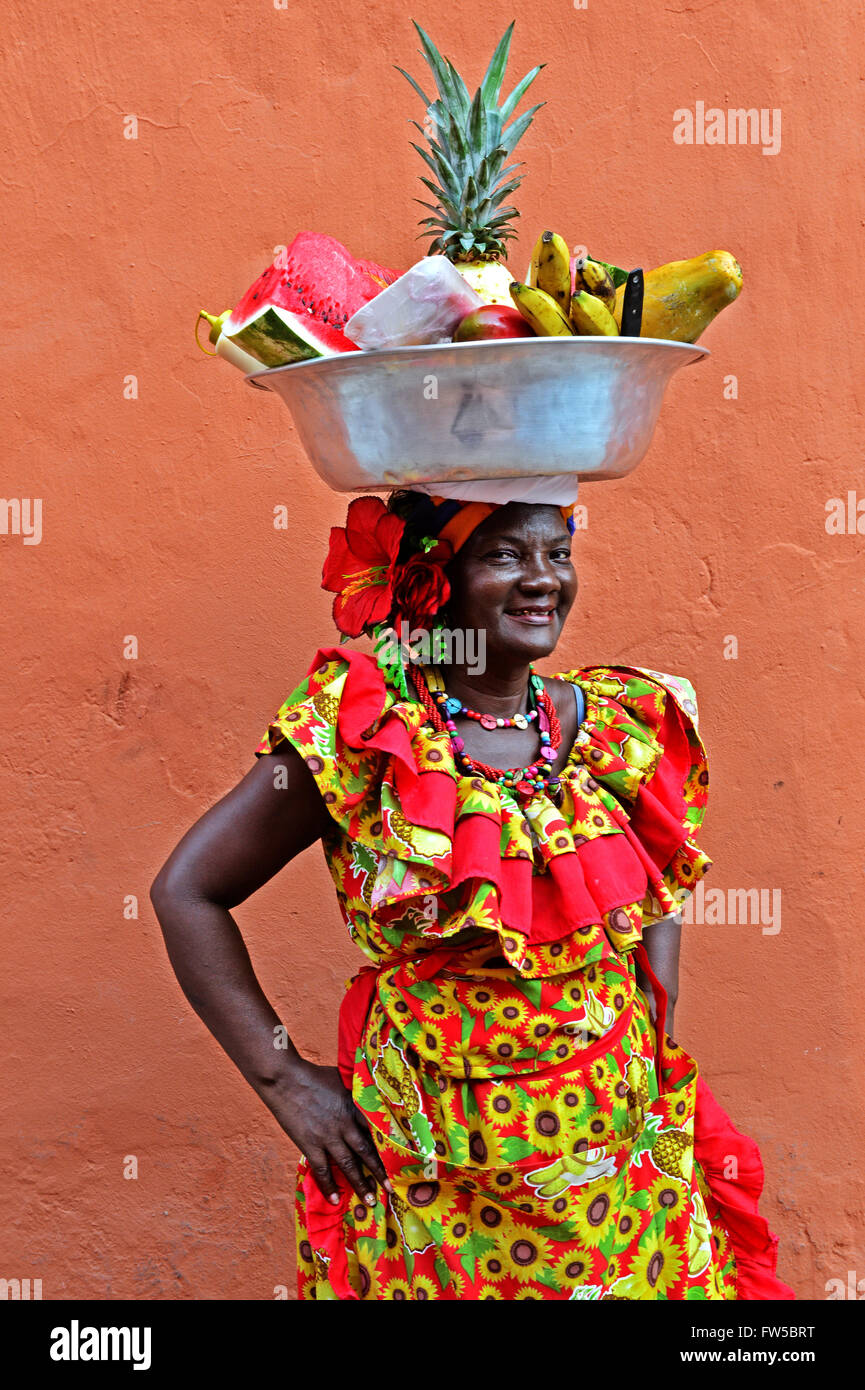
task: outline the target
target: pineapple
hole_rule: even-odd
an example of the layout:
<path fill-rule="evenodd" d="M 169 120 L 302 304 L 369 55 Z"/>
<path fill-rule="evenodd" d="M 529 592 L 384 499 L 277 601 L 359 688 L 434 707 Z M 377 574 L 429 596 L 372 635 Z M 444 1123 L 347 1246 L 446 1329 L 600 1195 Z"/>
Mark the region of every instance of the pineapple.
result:
<path fill-rule="evenodd" d="M 686 1155 L 693 1142 L 691 1135 L 680 1129 L 667 1129 L 658 1136 L 651 1150 L 651 1157 L 657 1169 L 668 1176 L 682 1180 L 689 1181 L 691 1164 L 686 1162 Z"/>
<path fill-rule="evenodd" d="M 442 57 L 420 26 L 415 22 L 427 61 L 433 73 L 440 96 L 432 102 L 410 75 L 398 67 L 420 96 L 427 110 L 427 124 L 412 123 L 429 142 L 429 150 L 411 142 L 435 177 L 421 179 L 437 201 L 435 205 L 417 199 L 431 214 L 418 224 L 431 230 L 420 235 L 433 237 L 428 254 L 445 254 L 485 302 L 512 305 L 509 287 L 514 278 L 503 261 L 506 241 L 516 237 L 512 224 L 518 213 L 515 207 L 501 204 L 519 185 L 523 176 L 509 178 L 521 165 L 505 163 L 543 102 L 533 107 L 506 127 L 513 111 L 544 64 L 527 73 L 503 103 L 498 102 L 514 25 L 513 21 L 497 45 L 482 83 L 471 100 L 466 85 L 449 60 Z"/>
<path fill-rule="evenodd" d="M 339 702 L 336 696 L 320 690 L 313 698 L 311 702 L 314 710 L 319 717 L 329 724 L 336 724 L 339 707 Z"/>
<path fill-rule="evenodd" d="M 393 835 L 412 852 L 416 851 L 415 841 L 413 837 L 413 826 L 399 809 L 394 808 L 390 814 L 390 827 Z"/>

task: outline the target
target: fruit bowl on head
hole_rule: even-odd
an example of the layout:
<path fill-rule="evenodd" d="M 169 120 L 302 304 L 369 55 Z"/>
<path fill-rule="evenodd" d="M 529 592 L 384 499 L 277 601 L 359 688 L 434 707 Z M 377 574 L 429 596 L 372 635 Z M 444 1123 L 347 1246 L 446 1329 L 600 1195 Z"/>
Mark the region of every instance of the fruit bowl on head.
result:
<path fill-rule="evenodd" d="M 578 336 L 554 336 L 415 346 L 343 353 L 248 374 L 248 383 L 277 393 L 289 408 L 305 451 L 322 480 L 339 492 L 377 491 L 416 485 L 451 496 L 497 501 L 491 486 L 498 480 L 520 480 L 521 500 L 567 505 L 576 499 L 578 481 L 615 479 L 631 473 L 649 449 L 668 381 L 679 368 L 709 356 L 704 347 L 664 339 Z"/>

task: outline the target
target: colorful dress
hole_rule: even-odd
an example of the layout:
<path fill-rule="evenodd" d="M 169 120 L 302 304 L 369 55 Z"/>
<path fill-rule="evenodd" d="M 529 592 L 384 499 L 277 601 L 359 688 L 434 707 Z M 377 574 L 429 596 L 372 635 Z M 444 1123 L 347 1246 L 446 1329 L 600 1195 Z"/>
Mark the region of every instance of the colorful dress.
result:
<path fill-rule="evenodd" d="M 654 1027 L 634 970 L 638 960 L 665 1005 L 641 940 L 644 927 L 677 910 L 712 863 L 696 842 L 707 800 L 708 770 L 689 682 L 643 668 L 598 666 L 560 674 L 585 694 L 586 713 L 564 771 L 558 802 L 541 790 L 521 807 L 503 788 L 458 773 L 447 734 L 435 733 L 420 702 L 395 695 L 370 656 L 345 648 L 323 648 L 271 724 L 255 753 L 269 754 L 287 740 L 304 757 L 333 820 L 322 841 L 345 923 L 369 963 L 350 982 L 339 1014 L 340 1073 L 367 1120 L 395 1193 L 378 1188 L 376 1206 L 362 1205 L 336 1167 L 340 1207 L 325 1202 L 302 1156 L 296 1198 L 299 1296 L 303 1299 L 387 1300 L 462 1299 L 776 1299 L 796 1296 L 776 1278 L 777 1239 L 757 1210 L 764 1176 L 757 1145 L 736 1130 L 703 1081 L 693 1058 Z"/>

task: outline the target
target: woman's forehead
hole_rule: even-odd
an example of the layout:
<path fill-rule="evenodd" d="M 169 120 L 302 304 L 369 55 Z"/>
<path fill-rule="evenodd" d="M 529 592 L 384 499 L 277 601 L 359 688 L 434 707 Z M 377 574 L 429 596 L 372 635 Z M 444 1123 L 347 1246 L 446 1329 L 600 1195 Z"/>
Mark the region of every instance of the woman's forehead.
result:
<path fill-rule="evenodd" d="M 522 541 L 534 539 L 545 540 L 563 537 L 570 540 L 568 528 L 558 507 L 544 504 L 509 503 L 497 509 L 478 526 L 469 539 L 470 543 L 478 544 L 495 537 Z"/>

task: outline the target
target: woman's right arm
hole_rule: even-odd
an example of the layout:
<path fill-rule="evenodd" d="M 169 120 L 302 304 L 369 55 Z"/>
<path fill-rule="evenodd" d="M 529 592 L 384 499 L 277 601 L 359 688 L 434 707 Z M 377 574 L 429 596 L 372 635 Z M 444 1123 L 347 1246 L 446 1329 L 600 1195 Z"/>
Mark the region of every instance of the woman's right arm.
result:
<path fill-rule="evenodd" d="M 288 745 L 259 759 L 243 779 L 186 833 L 155 878 L 150 894 L 173 968 L 187 1000 L 295 1144 L 303 1151 L 322 1192 L 334 1202 L 339 1201 L 330 1165 L 337 1164 L 362 1200 L 374 1201 L 375 1183 L 363 1174 L 363 1165 L 386 1185 L 385 1173 L 364 1119 L 343 1084 L 337 1068 L 314 1065 L 300 1056 L 259 984 L 242 937 L 230 913 L 305 848 L 320 838 L 331 819 L 310 771 L 297 751 Z"/>

